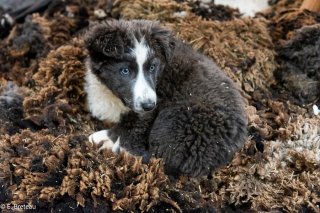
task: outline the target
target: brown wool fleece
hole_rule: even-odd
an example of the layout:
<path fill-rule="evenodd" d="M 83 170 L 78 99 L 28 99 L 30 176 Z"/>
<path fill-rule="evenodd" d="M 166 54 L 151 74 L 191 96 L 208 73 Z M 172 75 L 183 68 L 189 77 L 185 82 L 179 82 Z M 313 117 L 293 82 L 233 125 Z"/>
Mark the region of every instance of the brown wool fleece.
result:
<path fill-rule="evenodd" d="M 52 136 L 48 131 L 39 131 L 33 134 L 30 130 L 26 130 L 19 134 L 15 135 L 11 137 L 7 136 L 2 136 L 0 149 L 1 163 L 1 171 L 0 175 L 4 181 L 9 180 L 11 175 L 10 170 L 12 171 L 16 178 L 11 185 L 12 203 L 19 204 L 34 202 L 52 202 L 61 199 L 63 195 L 74 197 L 81 206 L 85 206 L 87 202 L 93 202 L 95 206 L 99 204 L 97 198 L 103 197 L 114 210 L 131 209 L 137 205 L 139 210 L 145 210 L 149 208 L 164 199 L 165 194 L 159 194 L 167 182 L 167 177 L 164 175 L 161 162 L 154 159 L 147 165 L 141 163 L 141 158 L 135 158 L 125 153 L 117 155 L 107 150 L 98 156 L 90 143 L 80 142 L 81 137 L 73 136 L 73 137 L 61 135 L 57 137 Z M 16 152 L 12 151 L 10 156 L 7 147 L 12 147 Z M 13 170 L 9 169 L 10 165 L 14 165 Z"/>

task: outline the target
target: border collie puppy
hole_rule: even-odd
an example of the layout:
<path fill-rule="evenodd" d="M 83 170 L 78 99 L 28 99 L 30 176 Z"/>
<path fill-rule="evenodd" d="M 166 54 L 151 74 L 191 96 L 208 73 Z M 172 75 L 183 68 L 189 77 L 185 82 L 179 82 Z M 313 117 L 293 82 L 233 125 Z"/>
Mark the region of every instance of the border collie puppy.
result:
<path fill-rule="evenodd" d="M 134 155 L 139 155 L 147 159 L 154 156 L 164 159 L 166 174 L 177 175 L 182 174 L 192 176 L 207 175 L 213 170 L 231 161 L 235 152 L 241 148 L 247 138 L 247 121 L 244 111 L 242 99 L 233 82 L 207 57 L 197 52 L 172 36 L 170 31 L 162 27 L 156 22 L 144 20 L 121 21 L 114 20 L 95 25 L 88 31 L 85 40 L 89 54 L 87 61 L 87 69 L 85 90 L 87 94 L 88 107 L 93 116 L 101 120 L 111 122 L 115 124 L 112 128 L 94 133 L 89 137 L 90 141 L 96 144 L 103 144 L 100 149 L 109 148 L 115 152 L 124 150 Z"/>

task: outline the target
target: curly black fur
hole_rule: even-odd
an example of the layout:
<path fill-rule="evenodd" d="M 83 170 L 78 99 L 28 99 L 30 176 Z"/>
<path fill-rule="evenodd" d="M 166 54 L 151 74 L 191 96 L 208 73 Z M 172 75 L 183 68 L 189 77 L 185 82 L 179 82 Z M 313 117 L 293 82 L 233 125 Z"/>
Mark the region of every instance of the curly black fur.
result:
<path fill-rule="evenodd" d="M 18 87 L 12 82 L 8 82 L 3 88 L 0 88 L 2 91 L 0 95 L 0 121 L 3 126 L 1 127 L 5 129 L 5 132 L 9 133 L 10 135 L 14 134 L 19 131 L 19 123 L 23 116 L 22 101 L 23 99 L 21 95 L 18 91 Z"/>
<path fill-rule="evenodd" d="M 303 27 L 295 32 L 295 34 L 292 39 L 279 46 L 276 50 L 278 54 L 278 61 L 280 65 L 279 69 L 275 72 L 275 76 L 279 82 L 279 84 L 284 86 L 295 98 L 293 101 L 301 105 L 315 102 L 320 97 L 320 71 L 319 73 L 320 65 L 320 23 L 315 25 Z"/>
<path fill-rule="evenodd" d="M 156 91 L 158 99 L 157 106 L 151 113 L 139 114 L 131 111 L 122 115 L 121 120 L 108 132 L 114 141 L 120 136 L 121 146 L 131 153 L 138 155 L 160 157 L 164 159 L 166 172 L 170 174 L 183 174 L 191 176 L 207 175 L 213 170 L 230 162 L 235 152 L 241 148 L 247 138 L 247 121 L 244 111 L 242 99 L 234 84 L 217 66 L 212 60 L 202 54 L 197 52 L 187 45 L 172 37 L 170 31 L 161 27 L 158 23 L 144 20 L 122 21 L 110 21 L 93 27 L 88 34 L 86 39 L 87 47 L 90 53 L 88 61 L 93 73 L 99 76 L 103 72 L 107 72 L 108 68 L 100 70 L 101 64 L 105 63 L 109 64 L 123 59 L 133 45 L 132 37 L 145 38 L 147 43 L 161 60 L 161 69 L 157 80 Z M 113 86 L 100 78 L 101 82 L 113 91 Z M 111 79 L 114 74 L 110 73 Z M 116 90 L 114 94 L 119 95 Z"/>

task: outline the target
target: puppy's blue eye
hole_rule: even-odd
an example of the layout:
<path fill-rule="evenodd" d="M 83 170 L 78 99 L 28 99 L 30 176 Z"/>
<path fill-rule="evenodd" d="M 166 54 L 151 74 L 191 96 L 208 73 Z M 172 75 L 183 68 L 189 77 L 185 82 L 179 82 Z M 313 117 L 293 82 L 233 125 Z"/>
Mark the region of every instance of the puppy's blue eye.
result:
<path fill-rule="evenodd" d="M 121 68 L 120 70 L 120 74 L 124 76 L 125 76 L 129 75 L 130 71 L 128 68 Z"/>
<path fill-rule="evenodd" d="M 149 69 L 150 72 L 154 72 L 155 68 L 155 66 L 156 65 L 152 64 Z"/>

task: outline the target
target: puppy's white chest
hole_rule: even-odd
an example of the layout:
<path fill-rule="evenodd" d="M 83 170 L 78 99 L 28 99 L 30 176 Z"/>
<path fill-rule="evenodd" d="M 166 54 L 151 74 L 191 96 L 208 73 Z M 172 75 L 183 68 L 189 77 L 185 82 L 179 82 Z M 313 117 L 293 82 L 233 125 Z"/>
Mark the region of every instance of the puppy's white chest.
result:
<path fill-rule="evenodd" d="M 92 115 L 100 120 L 114 123 L 118 123 L 120 119 L 121 115 L 129 111 L 129 108 L 126 107 L 118 97 L 116 97 L 108 87 L 100 82 L 98 79 L 91 71 L 87 65 L 87 71 L 85 79 L 86 83 L 85 84 L 85 90 L 87 94 L 87 101 L 88 107 Z"/>

